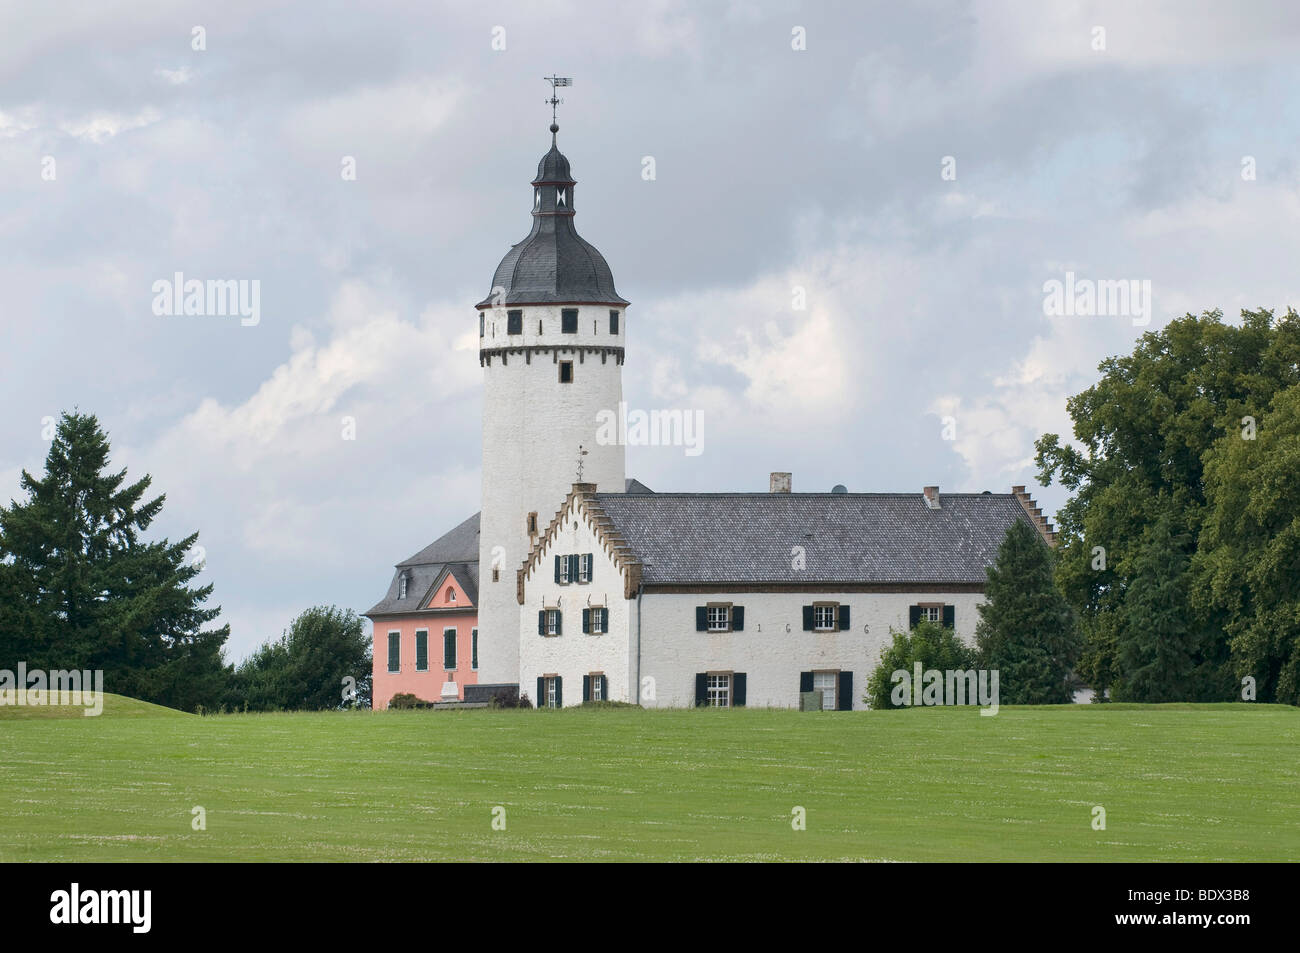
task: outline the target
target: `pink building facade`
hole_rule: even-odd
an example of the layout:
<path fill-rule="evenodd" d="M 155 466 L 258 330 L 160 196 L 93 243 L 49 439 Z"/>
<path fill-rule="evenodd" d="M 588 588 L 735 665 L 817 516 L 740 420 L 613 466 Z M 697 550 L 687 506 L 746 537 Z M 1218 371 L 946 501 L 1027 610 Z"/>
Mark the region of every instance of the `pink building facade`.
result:
<path fill-rule="evenodd" d="M 394 694 L 409 693 L 426 702 L 464 701 L 466 686 L 478 684 L 478 514 L 398 565 L 385 597 L 365 614 L 373 623 L 373 708 L 387 708 Z"/>

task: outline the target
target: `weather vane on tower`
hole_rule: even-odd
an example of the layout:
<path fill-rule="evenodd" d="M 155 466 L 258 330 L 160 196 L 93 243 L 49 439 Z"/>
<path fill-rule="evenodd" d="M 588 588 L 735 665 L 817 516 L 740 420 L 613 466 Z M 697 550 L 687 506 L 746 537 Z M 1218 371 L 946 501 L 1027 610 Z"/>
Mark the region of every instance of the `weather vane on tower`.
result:
<path fill-rule="evenodd" d="M 543 78 L 552 85 L 552 95 L 546 102 L 552 105 L 552 122 L 550 130 L 554 135 L 558 130 L 558 125 L 556 119 L 556 105 L 564 101 L 556 97 L 556 91 L 558 87 L 566 87 L 572 85 L 572 79 L 567 77 L 552 76 Z"/>
<path fill-rule="evenodd" d="M 584 462 L 583 458 L 590 452 L 580 444 L 578 448 L 578 453 L 576 475 L 576 482 L 581 483 L 583 474 Z"/>

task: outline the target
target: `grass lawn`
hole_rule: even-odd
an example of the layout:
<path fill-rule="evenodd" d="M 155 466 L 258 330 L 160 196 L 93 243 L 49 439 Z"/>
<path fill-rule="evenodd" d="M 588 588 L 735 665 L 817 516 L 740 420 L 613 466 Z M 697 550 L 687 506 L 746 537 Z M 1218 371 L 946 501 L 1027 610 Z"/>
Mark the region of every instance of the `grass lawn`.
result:
<path fill-rule="evenodd" d="M 401 712 L 191 716 L 110 695 L 100 718 L 54 709 L 0 708 L 0 860 L 662 860 L 741 859 L 1183 861 L 1300 860 L 1300 710 L 1257 704 L 1003 708 L 996 717 L 981 717 L 975 708 L 935 708 L 896 712 L 811 713 L 765 710 L 636 711 L 624 710 Z M 190 829 L 194 806 L 206 809 L 206 831 Z M 507 830 L 492 830 L 493 807 L 504 806 Z M 794 807 L 806 809 L 807 830 L 792 830 Z M 1106 830 L 1092 830 L 1092 810 L 1105 807 Z"/>

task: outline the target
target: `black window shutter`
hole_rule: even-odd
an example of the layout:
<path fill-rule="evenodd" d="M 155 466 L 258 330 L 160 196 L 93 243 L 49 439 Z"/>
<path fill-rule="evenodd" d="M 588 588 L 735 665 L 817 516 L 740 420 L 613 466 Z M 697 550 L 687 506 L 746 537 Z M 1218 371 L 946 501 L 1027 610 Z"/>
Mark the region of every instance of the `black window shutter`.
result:
<path fill-rule="evenodd" d="M 696 607 L 696 631 L 706 631 L 708 626 L 707 613 L 707 607 L 701 606 Z"/>
<path fill-rule="evenodd" d="M 583 675 L 583 701 L 586 702 L 591 700 L 591 675 Z"/>
<path fill-rule="evenodd" d="M 561 563 L 560 561 L 562 557 L 559 555 L 554 556 L 555 574 L 555 583 L 561 583 Z"/>
<path fill-rule="evenodd" d="M 921 611 L 920 606 L 915 605 L 910 607 L 909 608 L 909 628 L 914 628 L 919 624 Z"/>
<path fill-rule="evenodd" d="M 839 629 L 843 631 L 849 630 L 850 626 L 850 609 L 848 605 L 842 604 L 838 606 L 837 614 L 838 614 Z"/>
<path fill-rule="evenodd" d="M 601 699 L 604 701 L 609 701 L 608 682 L 606 676 L 603 674 L 597 677 L 600 679 L 601 695 Z"/>
<path fill-rule="evenodd" d="M 609 631 L 608 610 L 606 607 L 599 610 L 601 617 L 601 632 L 605 633 Z"/>
<path fill-rule="evenodd" d="M 744 627 L 744 606 L 732 606 L 732 631 L 743 631 Z"/>
<path fill-rule="evenodd" d="M 593 573 L 594 565 L 594 561 L 593 554 L 589 553 L 586 556 L 586 575 L 587 581 L 590 581 Z"/>
<path fill-rule="evenodd" d="M 695 703 L 697 707 L 707 705 L 707 674 L 703 673 L 697 673 L 695 677 Z"/>
<path fill-rule="evenodd" d="M 812 631 L 814 627 L 814 610 L 812 605 L 802 606 L 803 622 L 803 631 Z"/>
<path fill-rule="evenodd" d="M 555 683 L 556 707 L 558 708 L 562 707 L 562 678 L 559 676 L 555 676 Z"/>
<path fill-rule="evenodd" d="M 745 706 L 746 700 L 746 686 L 747 678 L 745 673 L 734 673 L 732 677 L 732 703 L 733 707 L 741 707 Z"/>
<path fill-rule="evenodd" d="M 557 610 L 556 613 L 556 634 L 557 636 L 562 634 L 562 612 Z"/>
<path fill-rule="evenodd" d="M 800 693 L 814 691 L 813 684 L 813 673 L 810 671 L 800 673 Z"/>
<path fill-rule="evenodd" d="M 591 611 L 589 608 L 585 608 L 581 611 L 583 612 L 582 630 L 584 634 L 590 633 L 591 629 Z"/>
<path fill-rule="evenodd" d="M 837 710 L 848 711 L 853 710 L 853 679 L 852 672 L 842 670 L 839 674 L 837 696 Z"/>
<path fill-rule="evenodd" d="M 546 614 L 545 610 L 539 610 L 538 617 L 538 635 L 546 635 Z"/>
<path fill-rule="evenodd" d="M 545 681 L 544 677 L 537 677 L 537 694 L 535 704 L 536 708 L 544 708 L 547 704 L 545 693 Z"/>
<path fill-rule="evenodd" d="M 579 557 L 576 555 L 571 555 L 567 557 L 568 561 L 568 578 L 571 583 L 578 582 L 580 578 L 579 573 Z"/>
<path fill-rule="evenodd" d="M 949 605 L 943 606 L 943 626 L 955 629 L 955 606 Z"/>

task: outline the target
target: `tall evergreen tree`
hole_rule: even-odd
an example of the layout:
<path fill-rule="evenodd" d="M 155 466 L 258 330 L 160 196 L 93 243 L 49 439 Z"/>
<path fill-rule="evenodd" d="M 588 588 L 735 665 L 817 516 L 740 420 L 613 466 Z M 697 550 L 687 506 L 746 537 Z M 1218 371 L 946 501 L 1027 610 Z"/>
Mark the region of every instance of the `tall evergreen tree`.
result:
<path fill-rule="evenodd" d="M 996 561 L 987 570 L 986 601 L 980 604 L 976 636 L 981 668 L 999 671 L 1000 696 L 1004 704 L 1041 704 L 1068 703 L 1072 698 L 1065 679 L 1079 656 L 1081 645 L 1075 615 L 1054 581 L 1052 553 L 1036 529 L 1023 520 L 1011 525 L 1001 543 Z"/>
<path fill-rule="evenodd" d="M 1130 565 L 1131 578 L 1123 602 L 1123 619 L 1116 644 L 1123 674 L 1114 692 L 1116 700 L 1153 703 L 1186 700 L 1201 650 L 1196 623 L 1188 609 L 1188 536 L 1174 534 L 1171 516 L 1163 513 L 1144 533 L 1138 550 Z"/>
<path fill-rule="evenodd" d="M 74 412 L 61 415 L 41 479 L 23 471 L 20 485 L 28 497 L 0 511 L 0 660 L 46 669 L 104 669 L 106 690 L 188 710 L 218 701 L 228 676 L 220 655 L 229 627 L 205 631 L 202 627 L 220 613 L 220 607 L 204 608 L 213 586 L 191 588 L 187 585 L 201 570 L 187 558 L 198 536 L 197 532 L 174 544 L 165 539 L 146 543 L 141 537 L 162 509 L 165 496 L 144 499 L 152 479 L 147 476 L 128 484 L 125 470 L 109 473 L 109 441 L 95 417 Z"/>

